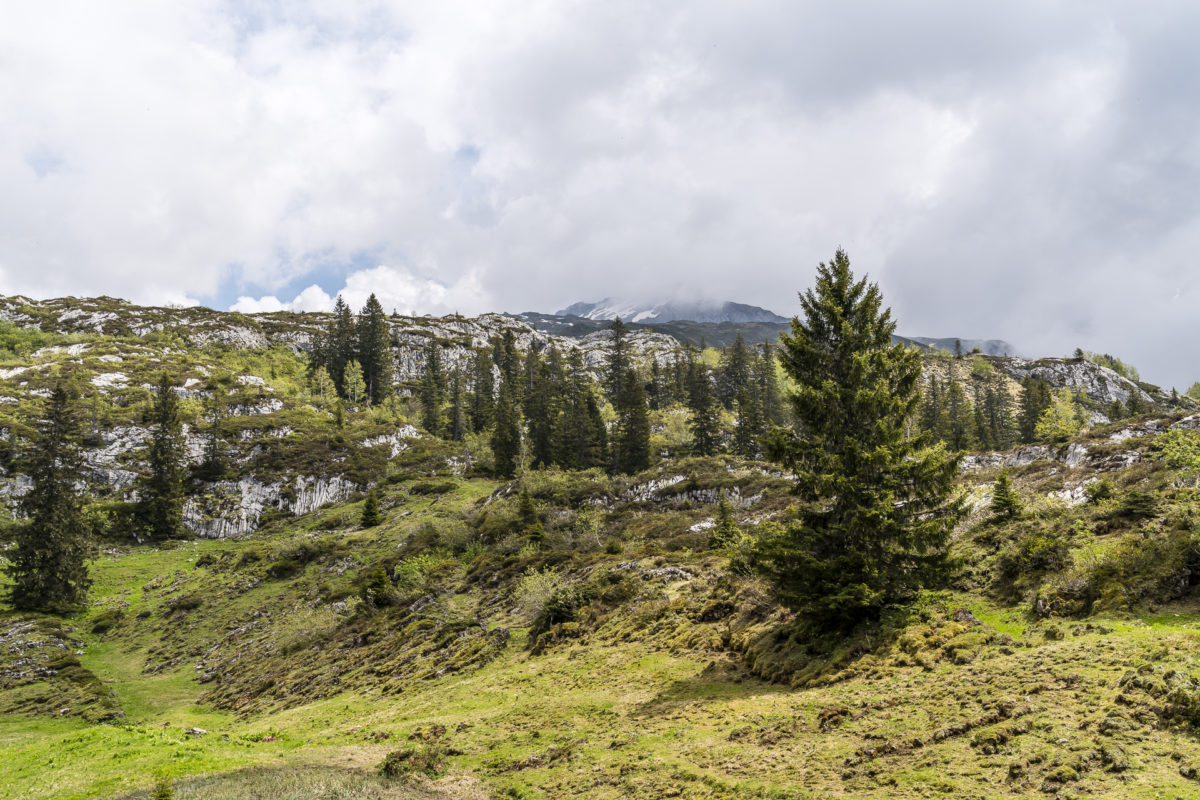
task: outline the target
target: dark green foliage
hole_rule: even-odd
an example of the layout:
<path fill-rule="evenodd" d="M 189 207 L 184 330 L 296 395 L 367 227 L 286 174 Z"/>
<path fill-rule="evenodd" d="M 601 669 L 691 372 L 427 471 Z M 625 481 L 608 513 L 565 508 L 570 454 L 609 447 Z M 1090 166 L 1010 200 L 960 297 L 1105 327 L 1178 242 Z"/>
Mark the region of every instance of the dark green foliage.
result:
<path fill-rule="evenodd" d="M 467 431 L 468 425 L 462 375 L 460 370 L 455 369 L 451 382 L 451 389 L 448 433 L 450 439 L 461 442 Z"/>
<path fill-rule="evenodd" d="M 174 800 L 175 796 L 174 784 L 169 778 L 162 778 L 156 784 L 151 794 L 151 800 Z"/>
<path fill-rule="evenodd" d="M 446 480 L 442 481 L 423 481 L 415 483 L 409 489 L 410 494 L 417 495 L 421 495 L 444 494 L 453 491 L 457 488 L 457 483 L 451 480 Z"/>
<path fill-rule="evenodd" d="M 702 364 L 693 363 L 689 383 L 689 408 L 691 412 L 689 426 L 692 437 L 692 451 L 695 455 L 706 456 L 712 455 L 718 451 L 720 446 L 720 412 L 712 388 L 712 382 L 708 371 Z"/>
<path fill-rule="evenodd" d="M 435 339 L 430 338 L 425 348 L 423 368 L 420 384 L 419 393 L 422 406 L 422 425 L 431 435 L 438 436 L 442 435 L 444 429 L 442 408 L 444 401 L 446 385 L 440 345 Z"/>
<path fill-rule="evenodd" d="M 752 387 L 748 387 L 738 392 L 735 404 L 737 421 L 733 439 L 733 450 L 746 458 L 758 458 L 761 454 L 761 438 L 767 431 L 758 392 Z"/>
<path fill-rule="evenodd" d="M 74 399 L 62 385 L 54 389 L 42 418 L 38 422 L 25 469 L 34 486 L 19 500 L 19 510 L 29 518 L 15 527 L 12 547 L 6 554 L 9 562 L 4 568 L 12 582 L 8 596 L 16 609 L 61 613 L 79 607 L 84 602 L 90 582 L 86 563 L 91 547 L 76 485 L 84 476 L 79 446 L 83 428 Z"/>
<path fill-rule="evenodd" d="M 613 449 L 614 472 L 636 473 L 648 467 L 650 463 L 650 430 L 648 409 L 646 405 L 644 388 L 633 370 L 629 368 L 622 383 L 622 393 L 618 407 L 618 421 L 617 434 Z"/>
<path fill-rule="evenodd" d="M 613 334 L 608 356 L 607 375 L 605 386 L 610 401 L 616 406 L 620 403 L 625 390 L 625 379 L 630 369 L 630 361 L 627 339 L 628 329 L 618 316 L 609 327 Z"/>
<path fill-rule="evenodd" d="M 183 506 L 185 449 L 178 398 L 168 374 L 163 372 L 154 391 L 154 399 L 150 417 L 150 441 L 147 453 L 147 471 L 139 481 L 139 517 L 145 533 L 151 538 L 162 540 L 182 537 L 185 533 L 182 514 Z"/>
<path fill-rule="evenodd" d="M 360 314 L 357 327 L 357 358 L 362 367 L 367 396 L 372 403 L 380 403 L 392 393 L 392 364 L 391 335 L 386 315 L 373 292 L 367 300 Z"/>
<path fill-rule="evenodd" d="M 816 288 L 800 294 L 805 320 L 793 319 L 791 335 L 782 336 L 781 363 L 797 387 L 789 396 L 797 431 L 774 430 L 769 441 L 768 455 L 796 474 L 797 521 L 768 529 L 759 546 L 756 563 L 773 581 L 778 598 L 818 628 L 840 628 L 878 616 L 886 605 L 905 600 L 945 576 L 947 536 L 962 513 L 961 503 L 950 497 L 959 459 L 927 446 L 928 436 L 906 437 L 905 425 L 916 409 L 921 366 L 918 353 L 890 340 L 895 326 L 876 285 L 854 280 L 846 254 L 839 249 L 831 263 L 819 265 Z"/>
<path fill-rule="evenodd" d="M 1002 519 L 1011 519 L 1021 515 L 1022 505 L 1019 496 L 1015 490 L 1007 470 L 1000 473 L 993 485 L 993 494 L 990 508 L 994 517 Z"/>
<path fill-rule="evenodd" d="M 527 540 L 534 544 L 541 544 L 545 538 L 545 531 L 539 517 L 533 500 L 526 487 L 522 486 L 519 498 L 518 509 L 518 520 Z"/>
<path fill-rule="evenodd" d="M 379 525 L 384 521 L 380 509 L 379 497 L 376 491 L 373 489 L 367 492 L 362 511 L 360 523 L 362 528 L 371 528 Z"/>
<path fill-rule="evenodd" d="M 469 416 L 472 429 L 477 432 L 482 432 L 492 424 L 495 404 L 494 389 L 493 363 L 490 351 L 486 348 L 479 348 L 475 353 L 471 371 L 471 394 Z"/>
<path fill-rule="evenodd" d="M 733 345 L 722 354 L 722 362 L 717 383 L 717 396 L 726 409 L 732 409 L 740 393 L 746 390 L 751 380 L 753 368 L 752 357 L 743 337 L 739 333 Z"/>
<path fill-rule="evenodd" d="M 607 465 L 607 434 L 593 386 L 587 379 L 578 352 L 572 352 L 569 361 L 570 376 L 561 388 L 560 401 L 552 435 L 553 459 L 556 464 L 568 469 L 588 469 Z"/>
<path fill-rule="evenodd" d="M 494 462 L 494 474 L 500 478 L 511 478 L 515 476 L 519 465 L 521 444 L 521 438 L 518 409 L 513 397 L 513 383 L 505 379 L 501 385 L 495 413 L 495 426 L 491 439 Z"/>
<path fill-rule="evenodd" d="M 388 778 L 397 778 L 418 775 L 435 778 L 445 773 L 445 759 L 447 754 L 444 746 L 434 741 L 423 745 L 407 747 L 388 753 L 379 769 L 381 775 Z"/>
<path fill-rule="evenodd" d="M 554 430 L 565 385 L 565 378 L 556 348 L 550 347 L 550 359 L 544 359 L 531 349 L 526 359 L 526 382 L 524 388 L 524 413 L 527 424 L 530 455 L 533 467 L 538 468 L 550 465 L 554 460 Z"/>
<path fill-rule="evenodd" d="M 1037 440 L 1036 426 L 1043 413 L 1051 406 L 1053 398 L 1049 384 L 1043 380 L 1027 376 L 1022 382 L 1022 392 L 1020 418 L 1020 433 L 1021 441 L 1025 443 L 1031 443 Z"/>
<path fill-rule="evenodd" d="M 204 443 L 204 457 L 195 474 L 200 479 L 206 481 L 219 481 L 225 477 L 229 469 L 225 452 L 225 447 L 222 435 L 222 425 L 228 414 L 226 397 L 222 391 L 213 392 L 213 397 L 206 402 L 205 416 L 207 420 Z"/>
<path fill-rule="evenodd" d="M 1115 486 L 1110 478 L 1107 477 L 1090 484 L 1085 489 L 1085 494 L 1089 503 L 1094 505 L 1102 502 L 1115 496 L 1116 492 Z"/>
<path fill-rule="evenodd" d="M 722 490 L 719 498 L 715 523 L 711 531 L 709 541 L 709 547 L 714 549 L 725 547 L 736 542 L 740 535 L 740 530 L 733 519 L 732 506 L 725 491 Z"/>
<path fill-rule="evenodd" d="M 316 337 L 310 359 L 309 369 L 313 373 L 320 367 L 325 367 L 340 396 L 345 396 L 344 380 L 346 367 L 356 356 L 356 332 L 352 312 L 340 295 L 336 299 L 333 313 L 324 331 Z"/>

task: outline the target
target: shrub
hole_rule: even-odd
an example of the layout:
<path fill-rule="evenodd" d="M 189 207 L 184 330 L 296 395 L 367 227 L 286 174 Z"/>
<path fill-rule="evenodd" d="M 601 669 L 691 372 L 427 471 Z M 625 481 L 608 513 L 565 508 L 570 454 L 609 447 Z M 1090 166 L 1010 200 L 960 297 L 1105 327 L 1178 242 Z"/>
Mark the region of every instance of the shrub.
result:
<path fill-rule="evenodd" d="M 445 759 L 447 754 L 443 746 L 434 742 L 415 747 L 408 747 L 388 753 L 381 765 L 379 770 L 382 775 L 389 778 L 398 778 L 416 774 L 420 774 L 433 778 L 440 777 L 445 771 Z"/>
<path fill-rule="evenodd" d="M 409 489 L 410 494 L 417 495 L 439 495 L 454 491 L 457 487 L 457 483 L 452 480 L 444 480 L 442 481 L 423 481 L 415 483 Z"/>
<path fill-rule="evenodd" d="M 1115 487 L 1110 478 L 1106 478 L 1088 485 L 1085 489 L 1085 493 L 1088 503 L 1095 505 L 1114 496 L 1116 492 Z"/>

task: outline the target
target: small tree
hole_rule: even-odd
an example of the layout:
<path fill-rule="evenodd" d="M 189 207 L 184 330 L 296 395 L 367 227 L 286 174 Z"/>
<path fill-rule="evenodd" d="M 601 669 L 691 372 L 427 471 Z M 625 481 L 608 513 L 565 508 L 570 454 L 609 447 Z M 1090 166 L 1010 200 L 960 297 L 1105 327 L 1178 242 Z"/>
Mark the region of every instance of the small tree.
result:
<path fill-rule="evenodd" d="M 374 488 L 368 491 L 365 499 L 361 517 L 361 527 L 365 529 L 377 526 L 381 524 L 383 519 L 380 509 L 379 496 Z"/>
<path fill-rule="evenodd" d="M 314 369 L 310 378 L 310 390 L 314 397 L 318 400 L 318 404 L 323 407 L 337 396 L 336 388 L 325 366 L 319 366 Z"/>
<path fill-rule="evenodd" d="M 139 515 L 148 535 L 156 539 L 180 538 L 184 533 L 183 515 L 184 469 L 185 451 L 178 397 L 168 374 L 163 372 L 155 389 L 150 422 L 150 442 L 147 453 L 147 470 L 139 484 Z"/>
<path fill-rule="evenodd" d="M 737 541 L 740 534 L 740 530 L 733 518 L 732 511 L 732 505 L 727 496 L 726 492 L 722 489 L 718 502 L 716 520 L 709 537 L 709 547 L 714 549 L 723 548 Z"/>
<path fill-rule="evenodd" d="M 1064 389 L 1059 391 L 1053 396 L 1050 406 L 1044 410 L 1038 418 L 1035 428 L 1035 435 L 1037 439 L 1048 442 L 1061 443 L 1069 441 L 1081 431 L 1083 426 L 1076 403 L 1070 392 Z"/>
<path fill-rule="evenodd" d="M 539 545 L 545 540 L 545 531 L 539 517 L 532 497 L 525 486 L 522 486 L 519 498 L 518 511 L 518 518 L 528 541 L 533 544 Z"/>
<path fill-rule="evenodd" d="M 19 508 L 29 518 L 16 527 L 5 570 L 13 583 L 9 590 L 10 601 L 16 609 L 60 613 L 78 608 L 84 601 L 90 583 L 86 562 L 91 547 L 76 485 L 82 482 L 83 466 L 79 448 L 82 426 L 72 397 L 63 386 L 54 389 L 43 417 L 38 423 L 26 470 L 32 482 L 32 489 L 19 500 Z"/>
<path fill-rule="evenodd" d="M 442 436 L 444 427 L 442 406 L 444 401 L 446 384 L 442 360 L 441 346 L 432 337 L 426 346 L 419 391 L 422 408 L 422 425 L 432 436 Z"/>
<path fill-rule="evenodd" d="M 1002 519 L 1013 519 L 1020 515 L 1022 508 L 1020 498 L 1013 486 L 1008 471 L 1004 469 L 994 482 L 992 500 L 990 508 L 994 517 Z"/>
<path fill-rule="evenodd" d="M 365 395 L 365 385 L 362 367 L 357 360 L 351 360 L 347 365 L 345 369 L 344 387 L 346 398 L 353 404 L 357 404 Z"/>
<path fill-rule="evenodd" d="M 1180 472 L 1180 483 L 1185 486 L 1189 484 L 1193 487 L 1200 486 L 1200 431 L 1195 430 L 1178 429 L 1169 431 L 1158 438 L 1162 451 L 1164 461 L 1172 468 Z"/>

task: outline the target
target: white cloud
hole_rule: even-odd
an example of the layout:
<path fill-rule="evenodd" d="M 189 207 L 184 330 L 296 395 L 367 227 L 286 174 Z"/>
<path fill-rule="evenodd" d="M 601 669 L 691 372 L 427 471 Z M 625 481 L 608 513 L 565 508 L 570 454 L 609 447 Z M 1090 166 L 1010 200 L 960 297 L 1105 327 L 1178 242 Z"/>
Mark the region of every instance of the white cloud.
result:
<path fill-rule="evenodd" d="M 1162 304 L 1188 274 L 1199 245 L 1199 111 L 1187 90 L 1200 62 L 1193 36 L 1200 8 L 1095 2 L 974 4 L 803 3 L 768 0 L 658 4 L 630 0 L 340 1 L 155 3 L 78 1 L 12 4 L 0 34 L 0 292 L 51 295 L 115 294 L 150 303 L 199 299 L 245 309 L 328 307 L 336 285 L 313 285 L 288 302 L 281 293 L 364 262 L 389 265 L 348 274 L 341 289 L 355 305 L 375 290 L 388 310 L 551 310 L 577 300 L 698 293 L 792 312 L 816 265 L 843 244 L 857 267 L 879 279 L 906 333 L 998 337 L 1047 350 L 1110 349 L 1156 380 L 1181 383 L 1200 377 L 1200 352 L 1177 353 L 1170 344 L 1200 337 L 1200 320 L 1181 316 L 1164 343 Z M 1132 308 L 1122 287 L 1135 275 L 1142 303 Z"/>
<path fill-rule="evenodd" d="M 352 309 L 359 310 L 373 292 L 385 310 L 421 314 L 445 314 L 457 311 L 463 313 L 476 314 L 488 310 L 487 299 L 475 273 L 469 273 L 449 287 L 436 281 L 420 278 L 405 270 L 386 266 L 379 266 L 374 268 L 356 271 L 347 277 L 344 287 L 338 292 Z M 333 305 L 333 298 L 316 284 L 304 289 L 292 302 L 284 303 L 271 294 L 257 298 L 242 295 L 229 309 L 245 313 L 284 311 L 329 311 Z"/>

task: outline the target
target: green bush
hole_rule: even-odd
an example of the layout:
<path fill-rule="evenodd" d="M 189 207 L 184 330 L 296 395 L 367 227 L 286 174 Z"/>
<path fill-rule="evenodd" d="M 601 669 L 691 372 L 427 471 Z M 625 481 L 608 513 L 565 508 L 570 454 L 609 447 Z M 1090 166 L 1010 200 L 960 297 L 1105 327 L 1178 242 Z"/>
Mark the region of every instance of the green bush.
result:
<path fill-rule="evenodd" d="M 388 753 L 381 765 L 379 770 L 382 775 L 389 778 L 399 778 L 418 774 L 433 778 L 440 777 L 445 771 L 445 760 L 447 753 L 444 746 L 434 741 L 420 746 L 408 747 Z"/>

